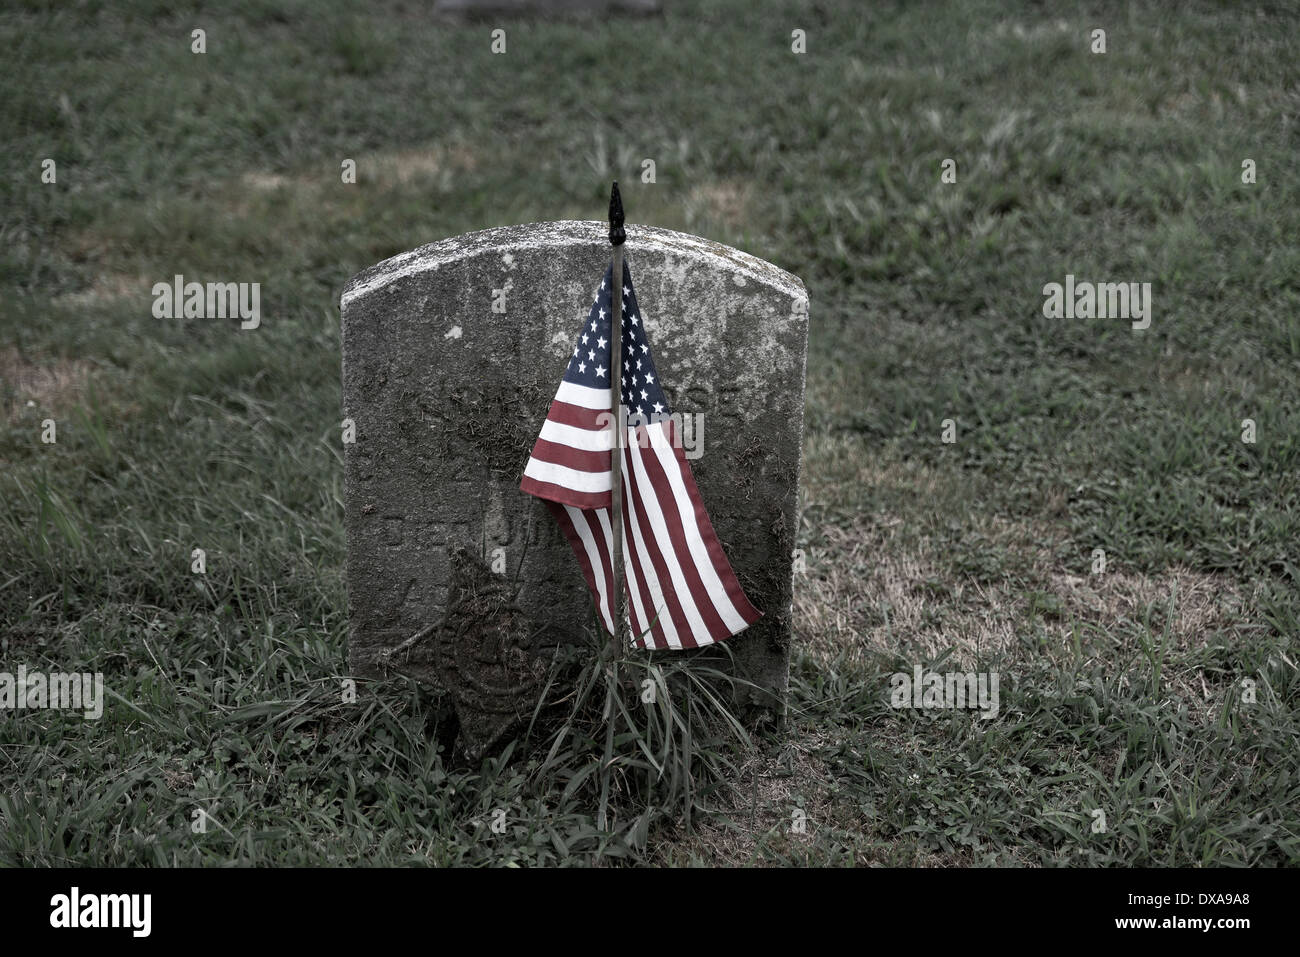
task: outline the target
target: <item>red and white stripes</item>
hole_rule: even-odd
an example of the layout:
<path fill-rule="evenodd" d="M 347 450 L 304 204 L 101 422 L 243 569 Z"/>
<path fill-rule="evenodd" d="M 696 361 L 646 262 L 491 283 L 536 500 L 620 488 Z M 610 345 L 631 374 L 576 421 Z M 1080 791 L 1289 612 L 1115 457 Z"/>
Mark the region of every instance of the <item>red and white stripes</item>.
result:
<path fill-rule="evenodd" d="M 747 599 L 716 536 L 671 419 L 627 428 L 623 460 L 624 578 L 630 629 L 634 646 L 657 649 L 695 648 L 729 638 L 762 616 Z M 576 555 L 606 628 L 612 629 L 612 544 L 609 391 L 563 382 L 524 473 L 521 489 L 547 501 Z"/>

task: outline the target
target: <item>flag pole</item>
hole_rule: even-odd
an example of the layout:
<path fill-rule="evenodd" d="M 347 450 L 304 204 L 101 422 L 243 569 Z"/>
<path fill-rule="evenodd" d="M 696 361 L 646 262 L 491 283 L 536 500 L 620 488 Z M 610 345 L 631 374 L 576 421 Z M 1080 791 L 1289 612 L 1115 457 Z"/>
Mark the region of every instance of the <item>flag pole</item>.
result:
<path fill-rule="evenodd" d="M 611 510 L 613 593 L 609 598 L 613 629 L 608 647 L 609 667 L 607 675 L 605 755 L 601 775 L 601 792 L 597 823 L 602 830 L 607 827 L 610 783 L 614 746 L 618 680 L 617 666 L 624 627 L 622 501 L 622 454 L 624 431 L 621 409 L 622 345 L 622 302 L 623 248 L 626 238 L 621 197 L 616 180 L 612 185 L 609 210 L 609 240 L 613 248 L 610 297 L 611 309 L 610 344 L 610 410 L 612 415 L 614 435 L 611 451 Z"/>
<path fill-rule="evenodd" d="M 622 342 L 622 280 L 625 239 L 624 213 L 617 181 L 612 184 L 609 211 L 609 240 L 613 248 L 611 303 L 611 353 L 610 408 L 614 424 L 615 440 L 611 455 L 611 478 L 612 484 L 611 511 L 613 584 L 614 593 L 611 597 L 614 649 L 620 651 L 624 626 L 624 598 L 622 585 L 624 574 L 622 523 L 622 455 L 624 428 L 621 410 Z"/>

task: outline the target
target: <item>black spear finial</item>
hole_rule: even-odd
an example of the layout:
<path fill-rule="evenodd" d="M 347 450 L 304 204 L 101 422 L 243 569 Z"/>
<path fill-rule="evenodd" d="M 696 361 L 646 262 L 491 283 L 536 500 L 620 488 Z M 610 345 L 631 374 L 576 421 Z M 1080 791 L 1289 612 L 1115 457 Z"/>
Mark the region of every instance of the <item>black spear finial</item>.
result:
<path fill-rule="evenodd" d="M 626 240 L 626 233 L 624 227 L 624 213 L 617 181 L 612 184 L 609 211 L 609 219 L 610 225 L 609 240 L 612 246 L 617 246 L 624 244 Z"/>

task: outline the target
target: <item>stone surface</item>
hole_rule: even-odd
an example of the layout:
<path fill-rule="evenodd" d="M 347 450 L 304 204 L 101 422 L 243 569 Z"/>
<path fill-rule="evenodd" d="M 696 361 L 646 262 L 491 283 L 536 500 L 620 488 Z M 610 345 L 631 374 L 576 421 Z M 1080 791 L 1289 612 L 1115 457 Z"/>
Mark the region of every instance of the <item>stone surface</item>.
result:
<path fill-rule="evenodd" d="M 551 647 L 595 626 L 594 612 L 576 560 L 542 503 L 518 490 L 520 477 L 610 254 L 606 223 L 569 221 L 508 227 L 467 234 L 396 256 L 353 277 L 342 294 L 344 415 L 356 424 L 356 442 L 344 446 L 351 669 L 358 676 L 403 672 L 443 692 L 480 682 L 493 690 L 479 696 L 485 707 L 517 711 L 535 685 L 529 665 L 495 662 L 492 654 L 469 655 L 441 629 L 452 595 L 454 550 L 462 547 L 485 562 L 504 559 L 503 583 L 527 630 L 529 648 Z M 740 581 L 765 618 L 728 642 L 740 673 L 778 697 L 785 690 L 791 637 L 792 553 L 797 526 L 807 324 L 807 296 L 798 278 L 738 250 L 671 230 L 630 226 L 626 251 L 669 400 L 678 413 L 703 412 L 703 455 L 691 463 L 707 509 Z"/>
<path fill-rule="evenodd" d="M 403 669 L 433 673 L 450 700 L 459 722 L 458 751 L 475 761 L 533 720 L 557 647 L 540 639 L 527 615 L 515 602 L 510 580 L 492 572 L 488 564 L 472 551 L 463 547 L 450 549 L 449 593 L 444 617 L 414 641 L 389 654 L 389 665 Z"/>

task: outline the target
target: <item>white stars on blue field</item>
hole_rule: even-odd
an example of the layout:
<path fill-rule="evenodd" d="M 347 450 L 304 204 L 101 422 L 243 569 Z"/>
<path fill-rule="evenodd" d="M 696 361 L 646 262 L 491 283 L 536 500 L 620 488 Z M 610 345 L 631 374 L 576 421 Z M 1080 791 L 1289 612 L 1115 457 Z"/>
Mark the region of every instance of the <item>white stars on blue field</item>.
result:
<path fill-rule="evenodd" d="M 670 411 L 652 359 L 648 337 L 638 306 L 628 266 L 625 261 L 621 286 L 622 304 L 622 398 L 629 415 L 640 415 L 648 418 L 668 415 Z M 607 269 L 577 346 L 565 372 L 565 381 L 593 388 L 609 388 L 610 360 L 611 291 L 612 265 Z"/>

